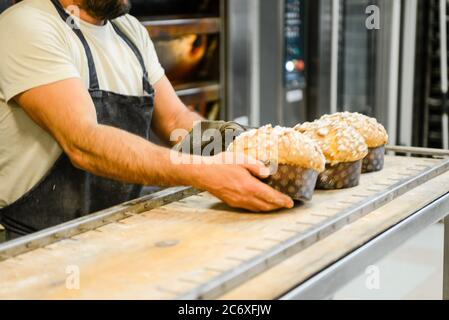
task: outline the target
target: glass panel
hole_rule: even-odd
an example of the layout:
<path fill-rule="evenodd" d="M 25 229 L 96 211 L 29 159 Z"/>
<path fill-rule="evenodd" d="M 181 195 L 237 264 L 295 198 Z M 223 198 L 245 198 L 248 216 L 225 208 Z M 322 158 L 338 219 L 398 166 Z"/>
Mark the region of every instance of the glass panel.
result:
<path fill-rule="evenodd" d="M 342 0 L 340 5 L 341 11 L 340 39 L 339 48 L 339 70 L 338 93 L 338 106 L 341 111 L 354 111 L 363 113 L 374 116 L 374 108 L 375 76 L 376 72 L 375 45 L 375 32 L 367 29 L 365 25 L 367 16 L 365 12 L 367 7 L 373 4 L 373 1 L 363 0 Z"/>

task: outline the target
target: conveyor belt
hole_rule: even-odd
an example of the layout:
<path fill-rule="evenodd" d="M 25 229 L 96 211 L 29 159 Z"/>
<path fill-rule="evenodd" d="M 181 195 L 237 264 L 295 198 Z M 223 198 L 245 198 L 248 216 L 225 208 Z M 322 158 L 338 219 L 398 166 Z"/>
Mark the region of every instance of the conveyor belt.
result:
<path fill-rule="evenodd" d="M 445 159 L 390 157 L 386 159 L 386 168 L 383 172 L 364 175 L 360 187 L 339 191 L 317 192 L 312 202 L 288 211 L 265 215 L 254 215 L 232 210 L 207 194 L 192 196 L 179 200 L 188 189 L 176 190 L 175 197 L 170 200 L 169 192 L 156 196 L 157 205 L 148 199 L 114 209 L 0 246 L 0 253 L 5 260 L 0 265 L 0 298 L 115 298 L 215 298 L 293 255 L 330 234 L 392 200 L 411 189 L 449 170 L 449 161 Z M 83 275 L 83 291 L 68 291 L 64 286 L 66 274 L 62 266 L 79 265 Z M 412 151 L 419 154 L 418 150 L 402 149 L 398 151 Z M 32 251 L 15 256 L 27 250 Z"/>
<path fill-rule="evenodd" d="M 311 224 L 309 228 L 300 232 L 295 236 L 281 243 L 258 257 L 243 264 L 236 269 L 231 270 L 223 274 L 211 281 L 180 297 L 182 299 L 189 299 L 214 298 L 218 297 L 225 292 L 228 288 L 236 286 L 244 281 L 260 273 L 262 269 L 266 270 L 298 252 L 306 248 L 346 225 L 356 220 L 391 201 L 410 190 L 449 170 L 449 161 L 443 161 L 430 167 L 423 165 L 406 166 L 406 172 L 398 173 L 399 177 L 391 177 L 386 179 L 394 183 L 386 182 L 374 181 L 370 187 L 366 187 L 351 196 L 362 199 L 355 203 L 347 202 L 350 206 L 337 212 L 331 216 L 322 215 L 325 219 L 315 224 Z"/>

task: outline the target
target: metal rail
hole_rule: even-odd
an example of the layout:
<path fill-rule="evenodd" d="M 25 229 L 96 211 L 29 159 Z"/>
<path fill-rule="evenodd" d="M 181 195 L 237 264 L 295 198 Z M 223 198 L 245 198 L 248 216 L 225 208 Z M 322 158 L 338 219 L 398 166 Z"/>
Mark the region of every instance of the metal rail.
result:
<path fill-rule="evenodd" d="M 218 83 L 212 82 L 198 83 L 192 83 L 180 85 L 175 87 L 176 92 L 179 97 L 186 105 L 190 105 L 195 104 L 202 102 L 211 102 L 220 100 L 220 93 L 221 87 Z"/>
<path fill-rule="evenodd" d="M 438 149 L 424 148 L 411 147 L 395 146 L 387 146 L 385 150 L 389 152 L 402 153 L 407 154 L 424 156 L 441 157 L 449 157 L 449 150 Z"/>
<path fill-rule="evenodd" d="M 149 20 L 144 18 L 141 22 L 148 30 L 153 40 L 166 40 L 185 35 L 192 34 L 215 34 L 221 32 L 221 25 L 220 18 L 173 19 L 159 20 Z"/>
<path fill-rule="evenodd" d="M 236 268 L 219 275 L 207 283 L 199 286 L 188 293 L 180 295 L 176 298 L 183 300 L 198 299 L 214 299 L 219 297 L 234 288 L 267 270 L 279 263 L 294 255 L 345 226 L 364 216 L 390 202 L 412 189 L 448 171 L 449 171 L 449 159 L 445 159 L 436 166 L 422 172 L 413 177 L 405 179 L 377 194 L 371 197 L 366 198 L 359 203 L 343 211 L 322 223 L 291 238 L 258 256 L 241 264 Z M 416 154 L 420 151 L 415 148 L 412 149 L 402 148 L 400 152 L 412 153 Z M 390 147 L 390 152 L 395 147 Z"/>

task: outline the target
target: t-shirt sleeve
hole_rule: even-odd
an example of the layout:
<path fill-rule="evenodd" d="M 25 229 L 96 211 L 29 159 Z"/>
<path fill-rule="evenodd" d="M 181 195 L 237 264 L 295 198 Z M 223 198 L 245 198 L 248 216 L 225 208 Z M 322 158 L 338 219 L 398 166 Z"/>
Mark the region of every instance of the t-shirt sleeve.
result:
<path fill-rule="evenodd" d="M 23 15 L 18 15 L 12 14 L 2 18 L 0 25 L 0 89 L 6 101 L 27 90 L 40 86 L 75 77 L 80 77 L 79 72 L 73 62 L 68 46 L 60 29 L 60 26 L 56 26 L 57 22 L 44 15 L 32 15 L 26 19 L 23 19 Z"/>
<path fill-rule="evenodd" d="M 144 52 L 142 53 L 144 56 L 147 63 L 147 66 L 150 84 L 153 85 L 161 79 L 165 74 L 164 70 L 160 63 L 153 41 L 152 41 L 146 28 L 139 23 L 139 32 L 142 39 L 143 47 Z"/>

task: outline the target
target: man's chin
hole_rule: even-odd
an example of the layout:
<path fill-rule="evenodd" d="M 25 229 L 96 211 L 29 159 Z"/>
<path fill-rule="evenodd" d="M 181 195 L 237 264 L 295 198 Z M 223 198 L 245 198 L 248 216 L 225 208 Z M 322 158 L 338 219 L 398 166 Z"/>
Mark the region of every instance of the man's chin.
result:
<path fill-rule="evenodd" d="M 112 20 L 120 17 L 125 15 L 129 13 L 131 9 L 131 2 L 126 0 L 124 4 L 120 8 L 120 10 L 118 10 L 107 15 L 102 19 L 106 20 Z"/>
<path fill-rule="evenodd" d="M 127 14 L 131 11 L 131 0 L 84 0 L 84 9 L 92 16 L 97 19 L 102 20 L 111 20 Z"/>
<path fill-rule="evenodd" d="M 121 14 L 116 17 L 117 18 L 119 17 L 130 13 L 132 6 L 131 1 L 129 0 L 124 0 Z"/>

